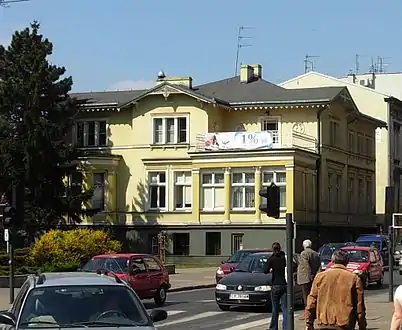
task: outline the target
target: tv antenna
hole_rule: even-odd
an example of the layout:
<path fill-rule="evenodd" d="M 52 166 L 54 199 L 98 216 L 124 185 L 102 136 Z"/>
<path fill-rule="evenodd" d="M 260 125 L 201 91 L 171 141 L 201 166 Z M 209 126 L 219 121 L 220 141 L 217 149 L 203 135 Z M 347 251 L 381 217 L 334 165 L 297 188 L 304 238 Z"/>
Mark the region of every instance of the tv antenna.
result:
<path fill-rule="evenodd" d="M 318 58 L 321 56 L 317 56 L 311 55 L 306 54 L 304 62 L 304 72 L 307 73 L 309 71 L 314 71 L 315 69 L 315 65 L 314 58 Z"/>
<path fill-rule="evenodd" d="M 240 52 L 241 48 L 247 47 L 251 47 L 253 45 L 251 44 L 246 42 L 246 40 L 254 39 L 256 37 L 250 36 L 246 36 L 244 35 L 244 31 L 249 30 L 253 30 L 254 28 L 252 27 L 240 26 L 238 30 L 237 41 L 237 50 L 236 54 L 235 71 L 234 76 L 236 76 L 238 71 L 239 57 Z"/>
<path fill-rule="evenodd" d="M 355 57 L 355 74 L 358 75 L 360 70 L 360 59 L 362 56 L 366 56 L 362 54 L 356 54 Z"/>
<path fill-rule="evenodd" d="M 378 56 L 377 59 L 377 69 L 379 73 L 384 73 L 385 71 L 385 67 L 390 64 L 385 61 L 389 59 L 392 57 L 386 57 Z"/>

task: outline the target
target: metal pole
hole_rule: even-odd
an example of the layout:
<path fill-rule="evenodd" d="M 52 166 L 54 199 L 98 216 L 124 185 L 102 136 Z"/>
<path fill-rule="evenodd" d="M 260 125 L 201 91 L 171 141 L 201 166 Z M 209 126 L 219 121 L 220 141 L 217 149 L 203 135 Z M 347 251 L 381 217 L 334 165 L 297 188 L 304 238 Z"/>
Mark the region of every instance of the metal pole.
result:
<path fill-rule="evenodd" d="M 394 284 L 393 275 L 394 270 L 393 251 L 392 247 L 393 241 L 393 227 L 389 225 L 388 231 L 389 239 L 388 250 L 388 254 L 389 274 L 389 302 L 393 302 L 393 288 Z"/>
<path fill-rule="evenodd" d="M 286 213 L 286 223 L 287 253 L 287 322 L 288 330 L 294 330 L 294 302 L 293 295 L 294 297 L 293 286 L 293 235 L 294 237 L 292 213 Z"/>
<path fill-rule="evenodd" d="M 15 225 L 13 220 L 9 236 L 9 301 L 11 305 L 14 301 L 14 253 L 15 231 Z M 15 209 L 17 206 L 17 188 L 14 184 L 12 192 L 12 205 Z"/>

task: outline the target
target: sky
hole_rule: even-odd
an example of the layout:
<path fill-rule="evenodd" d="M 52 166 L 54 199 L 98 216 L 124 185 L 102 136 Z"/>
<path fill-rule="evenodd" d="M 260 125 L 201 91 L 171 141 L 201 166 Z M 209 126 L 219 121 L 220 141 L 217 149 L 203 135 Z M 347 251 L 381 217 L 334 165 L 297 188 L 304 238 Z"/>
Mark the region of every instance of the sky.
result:
<path fill-rule="evenodd" d="M 370 70 L 371 58 L 384 57 L 386 72 L 402 71 L 402 58 L 400 13 L 402 13 L 402 1 L 379 2 L 375 0 L 340 0 L 336 1 L 310 0 L 247 0 L 206 0 L 200 1 L 178 0 L 30 0 L 32 1 L 11 4 L 8 8 L 0 7 L 0 44 L 7 45 L 14 31 L 26 28 L 34 19 L 41 23 L 41 32 L 54 43 L 53 63 L 65 67 L 74 80 L 73 92 L 133 89 L 153 87 L 157 74 L 161 69 L 169 76 L 192 76 L 195 85 L 234 76 L 239 26 L 248 27 L 240 34 L 245 37 L 240 43 L 250 45 L 239 49 L 239 64 L 261 64 L 263 68 L 263 78 L 274 83 L 278 83 L 303 73 L 306 54 L 320 57 L 313 58 L 316 71 L 335 76 L 344 76 L 355 68 L 356 53 L 360 55 L 359 64 L 361 72 Z"/>

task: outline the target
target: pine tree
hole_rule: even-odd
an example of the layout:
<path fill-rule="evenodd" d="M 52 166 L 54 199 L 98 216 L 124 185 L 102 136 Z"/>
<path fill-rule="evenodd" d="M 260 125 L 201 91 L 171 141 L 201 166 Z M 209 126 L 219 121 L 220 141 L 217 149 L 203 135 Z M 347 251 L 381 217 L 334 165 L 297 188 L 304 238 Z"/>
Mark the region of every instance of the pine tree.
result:
<path fill-rule="evenodd" d="M 53 228 L 63 219 L 68 218 L 71 223 L 79 223 L 85 211 L 81 206 L 89 201 L 92 196 L 92 190 L 86 191 L 67 189 L 65 179 L 77 170 L 78 158 L 82 156 L 79 150 L 69 142 L 72 126 L 78 112 L 78 102 L 69 96 L 73 81 L 71 77 L 63 77 L 67 69 L 51 64 L 48 59 L 53 50 L 53 44 L 39 33 L 39 24 L 35 22 L 28 28 L 14 33 L 11 43 L 7 48 L 0 46 L 0 191 L 4 192 L 10 197 L 13 185 L 17 187 L 18 210 L 25 207 L 24 214 L 20 216 L 19 229 L 25 228 L 31 233 L 37 230 Z"/>

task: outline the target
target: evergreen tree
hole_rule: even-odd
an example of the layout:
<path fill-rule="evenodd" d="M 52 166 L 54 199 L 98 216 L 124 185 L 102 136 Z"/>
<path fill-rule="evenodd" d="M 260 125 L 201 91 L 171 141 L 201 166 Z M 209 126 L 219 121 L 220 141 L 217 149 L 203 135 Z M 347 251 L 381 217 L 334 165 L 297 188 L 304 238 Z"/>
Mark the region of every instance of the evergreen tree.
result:
<path fill-rule="evenodd" d="M 66 71 L 64 67 L 59 67 L 49 62 L 48 58 L 52 54 L 53 44 L 39 33 L 39 24 L 35 22 L 28 28 L 14 33 L 11 43 L 7 48 L 0 46 L 0 190 L 10 198 L 13 185 L 17 188 L 17 212 L 24 208 L 24 215 L 20 214 L 18 227 L 32 233 L 39 229 L 47 229 L 56 227 L 62 219 L 68 218 L 70 223 L 78 223 L 85 212 L 81 206 L 90 200 L 92 192 L 66 188 L 66 178 L 77 171 L 77 160 L 81 155 L 78 149 L 70 143 L 72 127 L 78 111 L 77 101 L 68 95 L 72 86 L 72 77 L 63 77 Z"/>

